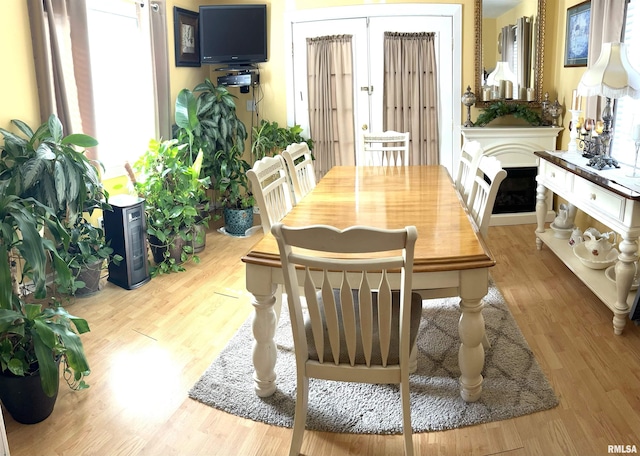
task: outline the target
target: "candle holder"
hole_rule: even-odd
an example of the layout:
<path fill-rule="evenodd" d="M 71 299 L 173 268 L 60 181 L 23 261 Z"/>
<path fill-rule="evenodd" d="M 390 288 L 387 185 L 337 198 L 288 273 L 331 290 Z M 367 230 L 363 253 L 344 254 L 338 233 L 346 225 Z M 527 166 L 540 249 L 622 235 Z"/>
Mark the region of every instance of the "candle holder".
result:
<path fill-rule="evenodd" d="M 579 149 L 578 139 L 579 137 L 579 131 L 582 126 L 579 121 L 581 110 L 573 109 L 569 111 L 571 115 L 570 139 L 568 147 L 568 152 L 577 152 Z"/>
<path fill-rule="evenodd" d="M 466 127 L 473 127 L 474 123 L 471 121 L 470 114 L 470 107 L 475 104 L 476 100 L 475 94 L 471 90 L 469 85 L 466 91 L 463 95 L 461 99 L 462 104 L 467 107 L 467 119 L 463 126 Z"/>
<path fill-rule="evenodd" d="M 637 164 L 638 156 L 640 148 L 640 114 L 636 114 L 633 119 L 632 123 L 631 132 L 631 138 L 635 143 L 635 157 L 634 162 L 633 173 L 627 176 L 636 178 L 640 176 L 637 169 Z"/>

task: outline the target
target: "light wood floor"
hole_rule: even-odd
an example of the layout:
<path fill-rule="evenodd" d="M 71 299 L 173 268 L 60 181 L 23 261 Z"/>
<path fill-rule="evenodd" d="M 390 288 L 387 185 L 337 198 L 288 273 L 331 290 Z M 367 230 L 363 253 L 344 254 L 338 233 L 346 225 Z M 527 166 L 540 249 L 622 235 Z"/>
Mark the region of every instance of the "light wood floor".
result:
<path fill-rule="evenodd" d="M 68 306 L 69 311 L 88 320 L 93 331 L 83 337 L 92 370 L 89 390 L 75 393 L 62 386 L 53 416 L 37 425 L 18 425 L 5 413 L 11 456 L 82 455 L 218 455 L 222 456 L 287 455 L 292 430 L 268 426 L 232 416 L 187 398 L 187 392 L 253 310 L 244 287 L 244 266 L 238 259 L 262 236 L 261 232 L 248 239 L 231 239 L 211 230 L 199 265 L 187 265 L 188 272 L 156 278 L 137 290 L 127 291 L 109 283 L 96 297 L 80 299 Z M 546 249 L 535 250 L 534 225 L 490 228 L 489 242 L 498 263 L 491 272 L 536 357 L 561 401 L 556 409 L 513 419 L 448 431 L 413 435 L 418 455 L 608 455 L 608 445 L 640 445 L 640 329 L 629 322 L 622 336 L 613 336 L 610 311 Z M 345 435 L 306 431 L 302 450 L 305 455 L 401 455 L 401 436 Z"/>

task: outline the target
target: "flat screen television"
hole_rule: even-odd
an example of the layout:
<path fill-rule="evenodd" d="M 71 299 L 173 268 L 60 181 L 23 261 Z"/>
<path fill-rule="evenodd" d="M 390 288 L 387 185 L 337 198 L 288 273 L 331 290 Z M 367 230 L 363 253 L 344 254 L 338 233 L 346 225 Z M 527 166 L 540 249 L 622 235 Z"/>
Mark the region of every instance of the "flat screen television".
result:
<path fill-rule="evenodd" d="M 236 5 L 208 5 L 199 7 L 199 21 L 201 64 L 208 64 L 250 65 L 267 61 L 267 13 L 265 4 L 240 4 Z"/>

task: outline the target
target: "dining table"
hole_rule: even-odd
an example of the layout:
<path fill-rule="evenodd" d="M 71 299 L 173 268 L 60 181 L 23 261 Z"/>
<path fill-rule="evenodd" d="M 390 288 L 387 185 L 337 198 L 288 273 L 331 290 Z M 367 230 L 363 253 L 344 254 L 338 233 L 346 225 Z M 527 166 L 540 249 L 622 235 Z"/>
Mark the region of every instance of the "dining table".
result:
<path fill-rule="evenodd" d="M 483 379 L 485 326 L 482 314 L 483 298 L 488 293 L 489 269 L 495 265 L 495 259 L 455 187 L 448 171 L 442 164 L 392 167 L 372 166 L 366 167 L 334 166 L 318 183 L 280 222 L 287 226 L 329 225 L 341 229 L 356 225 L 392 229 L 413 225 L 417 228 L 418 238 L 416 242 L 412 275 L 412 288 L 426 299 L 449 297 L 459 297 L 459 339 L 460 394 L 463 400 L 473 403 L 481 397 Z M 277 242 L 271 232 L 265 234 L 242 259 L 246 267 L 246 287 L 252 298 L 254 313 L 252 324 L 253 337 L 254 390 L 259 397 L 268 397 L 276 391 L 277 383 L 275 369 L 277 354 L 274 338 L 284 282 Z"/>

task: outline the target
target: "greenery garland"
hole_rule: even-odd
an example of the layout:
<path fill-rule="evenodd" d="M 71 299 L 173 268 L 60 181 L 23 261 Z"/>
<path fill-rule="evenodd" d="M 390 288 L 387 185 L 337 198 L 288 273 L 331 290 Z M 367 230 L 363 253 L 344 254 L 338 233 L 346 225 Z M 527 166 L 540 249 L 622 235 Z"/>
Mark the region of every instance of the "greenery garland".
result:
<path fill-rule="evenodd" d="M 536 126 L 540 126 L 544 124 L 543 120 L 540 114 L 536 112 L 526 105 L 512 103 L 510 104 L 502 101 L 498 101 L 491 104 L 480 113 L 476 121 L 476 126 L 485 126 L 496 118 L 508 115 L 513 115 L 513 117 L 522 119 L 531 125 Z"/>

